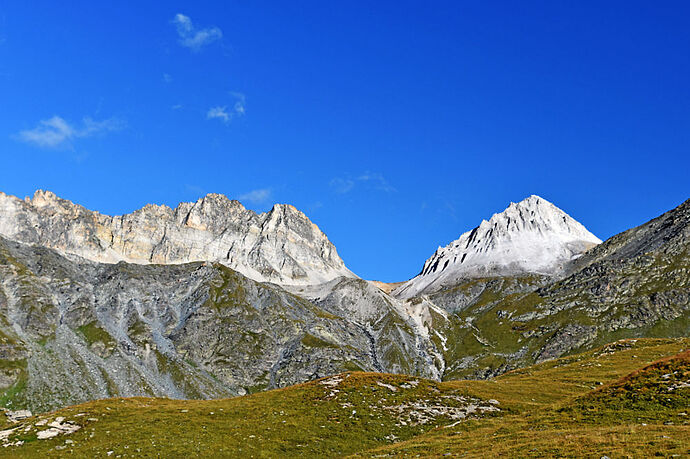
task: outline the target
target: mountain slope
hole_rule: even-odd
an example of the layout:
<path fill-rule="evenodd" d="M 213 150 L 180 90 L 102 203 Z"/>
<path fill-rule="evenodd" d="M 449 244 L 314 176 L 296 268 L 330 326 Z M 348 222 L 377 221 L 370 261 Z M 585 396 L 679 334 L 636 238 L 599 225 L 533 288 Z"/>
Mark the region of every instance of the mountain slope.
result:
<path fill-rule="evenodd" d="M 568 269 L 571 273 L 582 269 L 596 262 L 606 262 L 613 263 L 620 260 L 631 259 L 649 253 L 659 253 L 669 257 L 682 256 L 687 249 L 688 242 L 690 238 L 690 198 L 682 204 L 647 223 L 623 232 L 608 239 L 605 244 L 600 245 L 590 250 L 572 264 Z"/>
<path fill-rule="evenodd" d="M 449 365 L 444 378 L 485 377 L 595 346 L 621 338 L 690 336 L 690 200 L 646 224 L 615 236 L 601 244 L 574 262 L 569 276 L 545 284 L 541 279 L 475 279 L 430 296 L 430 300 L 443 299 L 446 303 L 475 288 L 476 292 L 449 316 L 449 321 L 437 331 L 445 337 L 447 349 L 443 356 Z M 530 282 L 535 282 L 536 287 L 530 288 Z"/>
<path fill-rule="evenodd" d="M 434 347 L 415 333 L 408 316 L 384 301 L 366 300 L 368 290 L 364 290 L 362 304 L 368 307 L 366 315 L 314 303 L 272 284 L 255 282 L 222 265 L 201 262 L 173 265 L 106 264 L 65 256 L 51 249 L 0 239 L 0 403 L 4 406 L 42 411 L 93 399 L 114 396 L 163 396 L 175 398 L 213 398 L 285 386 L 349 370 L 401 371 L 435 378 L 439 375 L 426 349 Z"/>
<path fill-rule="evenodd" d="M 690 351 L 686 350 L 675 355 L 662 359 L 631 373 L 620 379 L 578 398 L 561 410 L 568 414 L 578 414 L 589 422 L 607 416 L 618 420 L 623 419 L 634 421 L 677 423 L 689 423 L 687 410 L 690 405 Z"/>
<path fill-rule="evenodd" d="M 194 203 L 181 203 L 174 210 L 166 206 L 148 205 L 130 214 L 113 217 L 94 212 L 45 191 L 37 191 L 31 199 L 22 200 L 0 192 L 0 235 L 12 240 L 56 249 L 65 254 L 74 254 L 94 261 L 112 263 L 124 261 L 142 264 L 166 264 L 199 261 L 219 262 L 257 281 L 269 281 L 281 284 L 317 284 L 343 276 L 355 277 L 345 266 L 332 243 L 304 214 L 291 206 L 277 204 L 267 213 L 257 214 L 222 195 L 210 194 Z"/>
<path fill-rule="evenodd" d="M 371 355 L 388 363 L 388 371 L 396 373 L 420 375 L 431 378 L 440 379 L 445 365 L 443 358 L 429 335 L 430 324 L 435 320 L 440 321 L 446 320 L 444 311 L 427 302 L 412 304 L 391 297 L 377 287 L 375 283 L 357 279 L 341 278 L 333 282 L 311 287 L 299 288 L 293 291 L 329 312 L 349 319 L 355 323 L 361 324 L 363 330 L 372 340 Z"/>
<path fill-rule="evenodd" d="M 551 275 L 559 273 L 564 265 L 601 241 L 563 211 L 540 197 L 533 195 L 518 203 L 512 203 L 505 211 L 493 215 L 489 221 L 484 220 L 477 228 L 465 233 L 445 247 L 438 249 L 435 254 L 426 261 L 420 274 L 395 290 L 392 294 L 403 299 L 438 290 L 445 286 L 456 284 L 462 279 L 492 276 L 511 276 L 528 273 Z"/>

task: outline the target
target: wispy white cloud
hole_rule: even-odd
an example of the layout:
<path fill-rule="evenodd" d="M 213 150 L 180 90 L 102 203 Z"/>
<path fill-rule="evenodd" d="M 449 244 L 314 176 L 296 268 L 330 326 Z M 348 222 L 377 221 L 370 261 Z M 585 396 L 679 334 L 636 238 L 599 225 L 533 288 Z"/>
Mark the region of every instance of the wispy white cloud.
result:
<path fill-rule="evenodd" d="M 245 109 L 246 97 L 243 93 L 235 92 L 230 92 L 230 95 L 236 98 L 233 108 L 235 112 L 238 116 L 243 116 L 245 113 Z"/>
<path fill-rule="evenodd" d="M 239 196 L 238 199 L 241 201 L 247 201 L 252 203 L 257 204 L 265 202 L 270 198 L 272 193 L 270 188 L 263 188 L 250 191 Z"/>
<path fill-rule="evenodd" d="M 227 111 L 227 106 L 217 106 L 209 109 L 207 113 L 207 119 L 220 119 L 227 124 L 232 118 L 232 114 Z"/>
<path fill-rule="evenodd" d="M 359 181 L 373 183 L 374 187 L 380 190 L 389 193 L 394 192 L 397 190 L 390 185 L 386 179 L 379 173 L 366 172 L 357 178 Z"/>
<path fill-rule="evenodd" d="M 355 185 L 354 181 L 350 179 L 341 178 L 333 178 L 329 183 L 336 193 L 343 194 L 347 193 L 353 189 Z"/>
<path fill-rule="evenodd" d="M 339 194 L 344 194 L 350 192 L 359 184 L 368 184 L 370 188 L 386 192 L 387 193 L 391 193 L 397 191 L 394 187 L 390 185 L 383 175 L 379 173 L 366 172 L 354 178 L 349 178 L 337 177 L 332 179 L 329 184 L 334 191 Z"/>
<path fill-rule="evenodd" d="M 187 193 L 198 197 L 206 194 L 203 188 L 197 185 L 191 184 L 185 184 L 184 188 Z"/>
<path fill-rule="evenodd" d="M 314 212 L 316 211 L 324 206 L 322 202 L 321 201 L 317 201 L 307 207 L 310 212 Z"/>
<path fill-rule="evenodd" d="M 202 47 L 222 38 L 222 32 L 220 28 L 214 26 L 200 29 L 194 26 L 190 18 L 183 14 L 177 13 L 172 21 L 175 24 L 179 38 L 178 41 L 181 45 L 195 51 L 200 51 Z"/>
<path fill-rule="evenodd" d="M 102 133 L 119 130 L 124 128 L 125 124 L 123 121 L 113 118 L 100 121 L 96 121 L 86 116 L 83 120 L 83 128 L 79 130 L 75 131 L 76 137 L 87 137 Z"/>
<path fill-rule="evenodd" d="M 54 116 L 48 119 L 40 121 L 38 126 L 32 129 L 20 131 L 16 136 L 18 140 L 44 148 L 57 148 L 71 145 L 71 142 L 79 138 L 85 138 L 104 133 L 121 129 L 124 127 L 124 122 L 113 118 L 100 121 L 96 121 L 89 117 L 83 118 L 81 126 L 76 126 L 71 124 L 61 117 Z"/>
<path fill-rule="evenodd" d="M 17 137 L 25 142 L 37 145 L 37 146 L 50 148 L 59 146 L 75 135 L 74 130 L 65 120 L 58 116 L 53 116 L 51 119 L 40 121 L 39 126 L 33 129 L 20 131 Z"/>
<path fill-rule="evenodd" d="M 210 108 L 207 112 L 207 119 L 219 119 L 228 124 L 233 118 L 244 116 L 246 112 L 245 104 L 246 98 L 244 94 L 236 92 L 232 92 L 230 93 L 236 100 L 230 109 L 227 105 L 221 106 L 217 106 Z"/>
<path fill-rule="evenodd" d="M 165 83 L 171 83 L 173 80 L 172 76 L 170 74 L 166 73 L 164 73 L 162 78 Z"/>

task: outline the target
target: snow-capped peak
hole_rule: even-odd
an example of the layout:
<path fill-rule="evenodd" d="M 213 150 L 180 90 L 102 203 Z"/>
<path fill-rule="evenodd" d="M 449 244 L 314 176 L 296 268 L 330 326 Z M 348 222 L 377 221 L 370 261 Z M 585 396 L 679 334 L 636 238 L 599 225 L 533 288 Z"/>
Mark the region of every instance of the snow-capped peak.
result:
<path fill-rule="evenodd" d="M 579 256 L 587 249 L 602 242 L 582 225 L 553 204 L 538 196 L 533 195 L 517 203 L 511 203 L 503 212 L 495 214 L 488 220 L 482 220 L 479 226 L 465 233 L 445 247 L 441 247 L 426 261 L 420 274 L 397 289 L 394 293 L 398 297 L 408 298 L 454 283 L 459 279 L 486 276 L 513 275 L 525 273 L 536 273 L 550 275 L 558 273 L 565 263 Z"/>

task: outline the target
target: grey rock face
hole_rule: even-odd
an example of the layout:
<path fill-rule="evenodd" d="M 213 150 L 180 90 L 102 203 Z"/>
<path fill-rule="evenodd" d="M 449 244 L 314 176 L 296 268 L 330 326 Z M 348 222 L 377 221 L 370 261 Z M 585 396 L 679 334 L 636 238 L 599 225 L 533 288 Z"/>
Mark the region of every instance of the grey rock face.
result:
<path fill-rule="evenodd" d="M 687 250 L 690 237 L 690 198 L 677 207 L 644 224 L 621 233 L 610 238 L 604 244 L 594 248 L 580 258 L 574 261 L 568 269 L 570 273 L 575 272 L 595 263 L 608 261 L 613 262 L 633 259 L 648 253 L 658 253 L 667 256 L 682 256 Z"/>
<path fill-rule="evenodd" d="M 232 268 L 257 281 L 268 281 L 286 285 L 322 283 L 342 276 L 355 277 L 345 266 L 333 245 L 319 229 L 301 212 L 289 205 L 276 204 L 268 213 L 257 214 L 222 195 L 210 194 L 194 203 L 181 203 L 175 210 L 165 206 L 149 205 L 130 214 L 113 217 L 90 211 L 69 201 L 61 199 L 50 192 L 37 191 L 32 199 L 21 200 L 0 192 L 0 234 L 8 239 L 55 249 L 64 254 L 74 254 L 90 260 L 108 263 L 123 261 L 141 264 L 175 264 L 197 261 L 217 262 Z"/>
<path fill-rule="evenodd" d="M 358 279 L 342 278 L 330 283 L 310 288 L 301 288 L 299 293 L 330 313 L 343 317 L 347 317 L 360 328 L 370 341 L 370 352 L 374 360 L 374 364 L 378 371 L 416 375 L 439 380 L 445 363 L 428 333 L 433 320 L 428 304 L 419 304 L 417 308 L 407 303 L 393 298 L 383 292 L 371 282 Z"/>
<path fill-rule="evenodd" d="M 450 312 L 459 312 L 471 306 L 475 306 L 479 304 L 484 304 L 482 300 L 488 298 L 498 299 L 510 295 L 529 292 L 539 287 L 547 285 L 553 281 L 549 276 L 530 275 L 518 277 L 492 277 L 478 278 L 462 282 L 457 286 L 443 289 L 428 295 L 429 299 L 436 305 Z"/>
<path fill-rule="evenodd" d="M 422 376 L 437 376 L 439 372 L 429 354 L 434 345 L 417 336 L 404 312 L 388 305 L 382 293 L 362 280 L 341 278 L 334 283 L 353 286 L 351 298 L 357 294 L 360 306 L 345 308 L 337 301 L 331 301 L 343 287 L 333 287 L 330 298 L 312 302 L 272 284 L 258 283 L 222 265 L 202 262 L 175 265 L 103 264 L 75 258 L 68 259 L 50 248 L 30 246 L 0 238 L 0 351 L 4 363 L 0 369 L 0 390 L 10 395 L 8 408 L 26 408 L 41 411 L 98 398 L 141 395 L 186 398 L 213 398 L 284 386 L 349 370 L 397 372 L 403 371 Z"/>

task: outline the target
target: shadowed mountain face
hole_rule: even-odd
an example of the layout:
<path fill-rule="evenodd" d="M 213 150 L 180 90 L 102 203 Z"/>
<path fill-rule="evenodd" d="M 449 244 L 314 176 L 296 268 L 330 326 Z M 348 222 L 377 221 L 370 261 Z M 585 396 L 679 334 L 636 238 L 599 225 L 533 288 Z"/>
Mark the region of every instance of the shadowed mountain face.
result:
<path fill-rule="evenodd" d="M 65 254 L 75 254 L 90 260 L 109 263 L 124 261 L 142 264 L 168 264 L 201 261 L 218 262 L 258 281 L 268 281 L 280 284 L 314 284 L 328 281 L 341 276 L 355 277 L 345 266 L 333 245 L 319 229 L 301 212 L 289 205 L 275 205 L 271 211 L 261 214 L 246 209 L 238 202 L 218 194 L 210 194 L 194 203 L 181 203 L 174 210 L 166 206 L 148 205 L 130 214 L 113 217 L 94 212 L 57 197 L 51 192 L 37 191 L 32 199 L 21 200 L 15 197 L 0 193 L 0 235 L 12 240 L 53 248 Z"/>
<path fill-rule="evenodd" d="M 648 223 L 612 238 L 579 257 L 571 242 L 594 237 L 547 202 L 533 196 L 490 220 L 507 223 L 501 240 L 513 244 L 491 243 L 475 251 L 476 263 L 486 253 L 515 254 L 524 231 L 545 236 L 550 242 L 569 240 L 551 261 L 537 257 L 534 266 L 554 266 L 568 276 L 521 268 L 515 271 L 488 270 L 484 276 L 448 277 L 424 294 L 401 300 L 349 272 L 326 237 L 296 209 L 281 205 L 260 216 L 217 194 L 173 209 L 151 206 L 124 217 L 106 217 L 45 193 L 38 193 L 30 202 L 0 195 L 0 233 L 12 236 L 0 240 L 0 405 L 45 410 L 95 398 L 142 395 L 182 398 L 212 398 L 289 385 L 349 370 L 391 372 L 436 379 L 483 378 L 623 338 L 687 336 L 690 332 L 690 201 Z M 513 214 L 531 215 L 532 210 L 543 215 L 515 223 Z M 259 282 L 255 279 L 272 279 L 282 284 Z M 242 267 L 244 274 L 225 265 Z M 198 257 L 206 260 L 182 263 Z"/>

